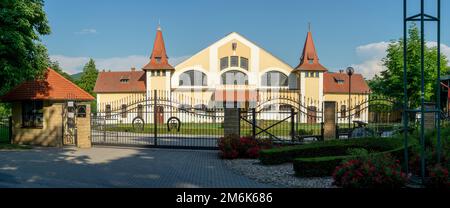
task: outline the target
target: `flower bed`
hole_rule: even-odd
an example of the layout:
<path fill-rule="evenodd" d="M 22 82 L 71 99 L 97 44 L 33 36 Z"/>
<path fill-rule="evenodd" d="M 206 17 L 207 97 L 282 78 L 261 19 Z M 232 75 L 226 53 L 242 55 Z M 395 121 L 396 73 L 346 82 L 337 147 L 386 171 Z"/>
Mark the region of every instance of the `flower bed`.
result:
<path fill-rule="evenodd" d="M 260 150 L 265 149 L 269 149 L 273 147 L 272 141 L 268 140 L 256 140 L 251 137 L 240 137 L 236 135 L 230 135 L 225 137 L 220 138 L 219 143 L 219 154 L 222 159 L 229 159 L 246 158 L 257 159 L 260 155 Z"/>

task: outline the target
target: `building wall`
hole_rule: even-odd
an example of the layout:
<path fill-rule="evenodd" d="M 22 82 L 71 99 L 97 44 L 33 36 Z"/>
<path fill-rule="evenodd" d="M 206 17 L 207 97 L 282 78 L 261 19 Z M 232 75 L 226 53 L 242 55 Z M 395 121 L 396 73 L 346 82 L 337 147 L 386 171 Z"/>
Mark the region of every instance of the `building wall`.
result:
<path fill-rule="evenodd" d="M 62 116 L 63 108 L 63 103 L 54 102 L 50 101 L 45 101 L 43 111 L 44 117 L 43 128 L 38 129 L 26 128 L 22 128 L 22 104 L 18 102 L 13 103 L 12 107 L 13 123 L 13 143 L 18 144 L 26 144 L 46 146 L 62 146 L 63 130 L 63 120 Z"/>

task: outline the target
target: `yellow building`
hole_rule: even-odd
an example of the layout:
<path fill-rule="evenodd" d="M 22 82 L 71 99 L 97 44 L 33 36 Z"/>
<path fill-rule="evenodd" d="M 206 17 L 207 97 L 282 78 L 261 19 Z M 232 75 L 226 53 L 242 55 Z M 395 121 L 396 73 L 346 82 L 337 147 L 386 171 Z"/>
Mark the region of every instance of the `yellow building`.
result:
<path fill-rule="evenodd" d="M 228 107 L 255 108 L 277 110 L 283 109 L 288 105 L 297 105 L 302 106 L 310 113 L 322 111 L 322 105 L 324 101 L 336 101 L 338 112 L 350 108 L 354 110 L 354 119 L 367 121 L 368 113 L 364 111 L 364 106 L 357 107 L 359 103 L 368 98 L 369 88 L 361 74 L 354 74 L 351 79 L 352 84 L 351 93 L 351 105 L 349 105 L 349 79 L 346 74 L 329 72 L 325 67 L 321 65 L 313 42 L 312 33 L 308 32 L 299 66 L 294 68 L 264 49 L 236 32 L 231 33 L 182 62 L 173 67 L 169 64 L 161 28 L 158 27 L 153 49 L 149 63 L 143 67 L 141 71 L 132 70 L 121 72 L 100 72 L 94 91 L 97 93 L 97 109 L 104 111 L 124 110 L 132 108 L 142 109 L 143 106 L 132 105 L 153 98 L 156 90 L 165 97 L 178 105 L 186 105 L 196 108 Z M 278 102 L 282 98 L 291 102 Z M 308 122 L 305 115 L 301 122 Z M 347 112 L 342 112 L 343 117 Z"/>

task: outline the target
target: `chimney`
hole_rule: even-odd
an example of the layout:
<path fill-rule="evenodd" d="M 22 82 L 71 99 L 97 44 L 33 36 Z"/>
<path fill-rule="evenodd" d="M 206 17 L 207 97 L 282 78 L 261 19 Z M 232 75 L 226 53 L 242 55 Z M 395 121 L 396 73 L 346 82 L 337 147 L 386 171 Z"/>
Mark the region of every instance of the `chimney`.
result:
<path fill-rule="evenodd" d="M 136 71 L 136 69 L 137 68 L 133 67 L 131 69 L 132 72 Z"/>

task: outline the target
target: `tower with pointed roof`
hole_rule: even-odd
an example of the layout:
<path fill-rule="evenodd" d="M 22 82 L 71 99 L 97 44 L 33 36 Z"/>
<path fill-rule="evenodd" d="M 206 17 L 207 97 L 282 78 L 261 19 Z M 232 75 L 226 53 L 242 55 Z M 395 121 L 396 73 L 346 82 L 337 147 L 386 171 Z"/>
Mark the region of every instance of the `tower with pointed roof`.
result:
<path fill-rule="evenodd" d="M 169 63 L 164 41 L 161 27 L 162 26 L 158 25 L 156 36 L 154 41 L 153 48 L 150 58 L 149 63 L 145 65 L 142 69 L 146 72 L 146 89 L 147 93 L 151 93 L 154 90 L 170 90 L 170 81 L 172 73 L 175 69 Z"/>
<path fill-rule="evenodd" d="M 293 70 L 299 75 L 299 81 L 301 93 L 302 97 L 310 98 L 317 101 L 322 102 L 323 100 L 323 83 L 324 73 L 328 71 L 320 62 L 314 43 L 311 30 L 308 31 L 299 65 Z M 304 102 L 308 102 L 306 99 Z"/>

